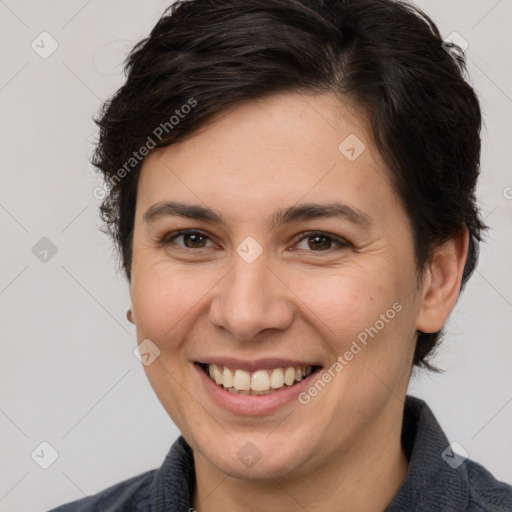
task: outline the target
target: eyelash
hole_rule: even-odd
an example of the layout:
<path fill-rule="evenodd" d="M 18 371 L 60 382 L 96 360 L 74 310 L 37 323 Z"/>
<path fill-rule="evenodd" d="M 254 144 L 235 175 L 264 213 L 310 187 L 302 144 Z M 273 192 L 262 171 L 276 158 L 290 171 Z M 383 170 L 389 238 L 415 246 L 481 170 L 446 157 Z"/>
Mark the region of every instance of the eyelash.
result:
<path fill-rule="evenodd" d="M 338 245 L 338 249 L 330 247 L 328 250 L 321 250 L 315 251 L 311 250 L 307 251 L 313 253 L 317 252 L 322 253 L 327 253 L 333 250 L 342 250 L 353 246 L 351 243 L 344 239 L 326 232 L 315 230 L 317 231 L 310 231 L 302 233 L 300 238 L 293 244 L 296 245 L 305 240 L 316 236 L 324 238 Z M 181 230 L 164 236 L 160 241 L 160 242 L 164 247 L 172 243 L 178 237 L 186 235 L 199 235 L 206 238 L 211 241 L 211 238 L 203 231 L 191 229 L 187 229 L 185 230 Z M 208 248 L 208 247 L 191 248 L 178 244 L 179 247 L 183 249 L 195 251 Z"/>

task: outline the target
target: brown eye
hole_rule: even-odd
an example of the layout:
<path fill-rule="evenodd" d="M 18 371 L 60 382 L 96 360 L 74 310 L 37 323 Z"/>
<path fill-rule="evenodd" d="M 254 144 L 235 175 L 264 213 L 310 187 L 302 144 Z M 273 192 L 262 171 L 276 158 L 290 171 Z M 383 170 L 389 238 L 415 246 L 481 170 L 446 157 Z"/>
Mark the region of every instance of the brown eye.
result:
<path fill-rule="evenodd" d="M 316 235 L 308 237 L 308 245 L 310 249 L 315 250 L 322 250 L 331 248 L 332 240 L 327 237 L 319 235 Z"/>
<path fill-rule="evenodd" d="M 182 235 L 183 237 L 184 245 L 189 248 L 201 248 L 205 246 L 206 238 L 205 236 L 199 233 L 189 233 Z"/>
<path fill-rule="evenodd" d="M 330 234 L 322 232 L 308 232 L 303 235 L 296 246 L 297 249 L 304 250 L 311 252 L 327 252 L 333 249 L 344 249 L 350 247 L 351 245 L 348 241 Z"/>
<path fill-rule="evenodd" d="M 193 249 L 199 249 L 208 247 L 207 243 L 211 240 L 207 235 L 201 232 L 197 231 L 183 230 L 170 237 L 167 237 L 164 241 L 164 245 L 169 245 L 174 244 L 184 248 Z"/>

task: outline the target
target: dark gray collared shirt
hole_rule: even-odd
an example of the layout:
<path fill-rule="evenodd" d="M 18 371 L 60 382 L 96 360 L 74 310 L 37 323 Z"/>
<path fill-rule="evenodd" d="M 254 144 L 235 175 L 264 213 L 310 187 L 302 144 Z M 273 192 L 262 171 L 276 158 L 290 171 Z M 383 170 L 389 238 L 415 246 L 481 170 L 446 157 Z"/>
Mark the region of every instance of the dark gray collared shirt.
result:
<path fill-rule="evenodd" d="M 449 448 L 449 442 L 431 411 L 424 401 L 407 395 L 404 411 L 402 435 L 402 445 L 409 461 L 408 472 L 398 492 L 385 512 L 512 512 L 512 487 L 495 479 L 484 467 L 468 459 L 464 461 Z M 117 484 L 95 495 L 61 506 L 49 512 L 192 512 L 192 497 L 195 486 L 195 477 L 192 450 L 181 435 L 174 443 L 160 468 L 142 474 Z"/>

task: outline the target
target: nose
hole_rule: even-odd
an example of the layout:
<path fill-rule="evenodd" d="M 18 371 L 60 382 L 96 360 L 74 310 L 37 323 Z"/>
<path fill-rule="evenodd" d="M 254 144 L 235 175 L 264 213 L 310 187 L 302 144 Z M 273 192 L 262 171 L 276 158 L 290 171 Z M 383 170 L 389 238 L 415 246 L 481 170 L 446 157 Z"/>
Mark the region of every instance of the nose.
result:
<path fill-rule="evenodd" d="M 235 261 L 232 269 L 219 284 L 210 306 L 209 319 L 214 326 L 225 329 L 236 339 L 246 341 L 255 340 L 263 331 L 284 330 L 290 326 L 293 320 L 294 310 L 291 298 L 294 296 L 275 270 L 273 272 L 268 266 L 266 258 L 262 257 L 251 263 L 247 263 L 241 258 L 235 256 Z"/>

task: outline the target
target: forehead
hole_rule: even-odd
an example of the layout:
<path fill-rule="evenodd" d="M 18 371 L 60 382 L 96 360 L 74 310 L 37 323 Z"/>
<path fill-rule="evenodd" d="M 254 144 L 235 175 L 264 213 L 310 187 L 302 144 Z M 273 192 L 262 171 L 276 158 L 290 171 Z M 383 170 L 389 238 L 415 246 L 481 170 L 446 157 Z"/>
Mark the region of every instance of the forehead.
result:
<path fill-rule="evenodd" d="M 374 145 L 362 114 L 332 94 L 314 95 L 284 93 L 243 103 L 217 114 L 184 141 L 156 150 L 146 158 L 141 170 L 138 193 L 138 218 L 151 205 L 159 201 L 179 198 L 202 203 L 239 215 L 244 212 L 261 215 L 264 211 L 270 215 L 277 208 L 300 202 L 342 201 L 354 204 L 360 209 L 370 208 L 376 215 L 384 215 L 390 207 L 396 206 L 397 200 L 389 178 L 389 173 Z"/>

